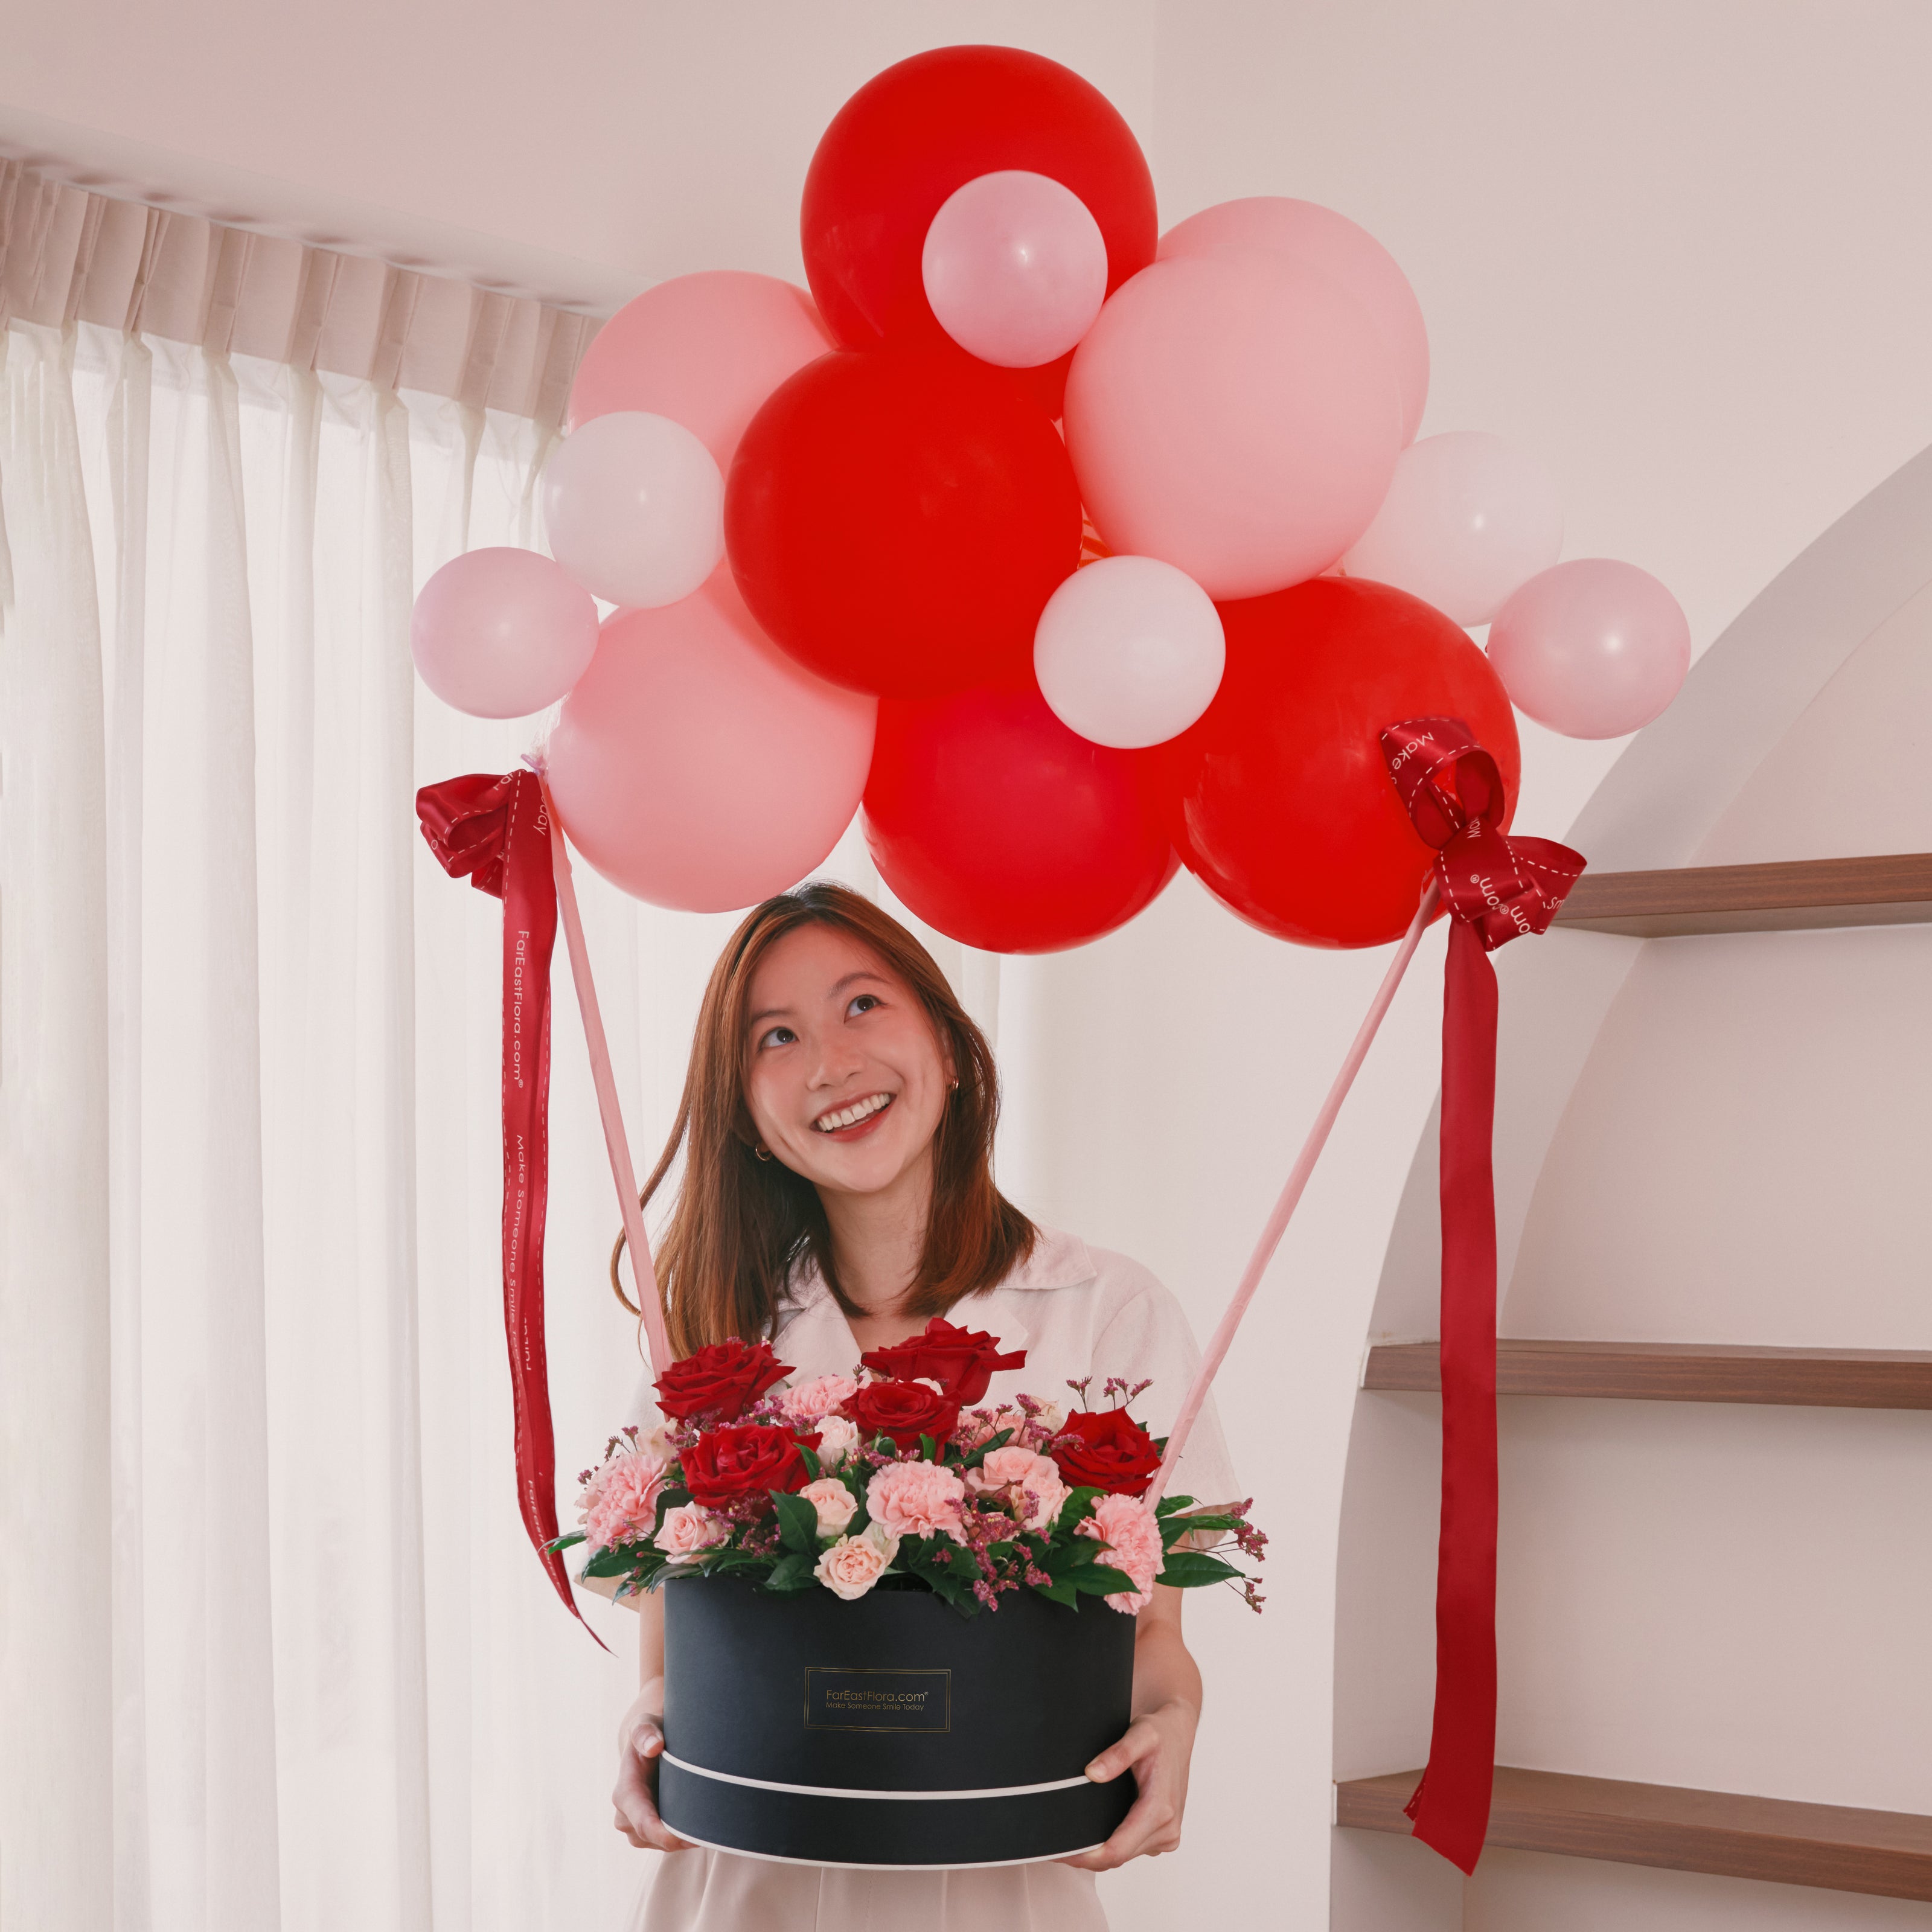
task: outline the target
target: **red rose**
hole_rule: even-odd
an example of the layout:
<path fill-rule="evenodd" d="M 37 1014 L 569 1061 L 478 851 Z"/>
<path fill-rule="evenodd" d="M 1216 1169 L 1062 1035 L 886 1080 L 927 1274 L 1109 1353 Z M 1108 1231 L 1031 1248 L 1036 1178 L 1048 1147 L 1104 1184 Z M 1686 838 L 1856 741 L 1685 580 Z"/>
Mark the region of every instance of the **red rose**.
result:
<path fill-rule="evenodd" d="M 868 1444 L 881 1435 L 890 1437 L 901 1451 L 916 1447 L 921 1436 L 930 1436 L 936 1444 L 944 1444 L 957 1426 L 961 1404 L 951 1396 L 942 1395 L 920 1382 L 890 1380 L 862 1385 L 843 1406 L 842 1412 L 858 1426 L 862 1438 Z"/>
<path fill-rule="evenodd" d="M 1138 1497 L 1143 1494 L 1160 1466 L 1161 1451 L 1150 1436 L 1121 1408 L 1073 1413 L 1066 1418 L 1061 1436 L 1047 1451 L 1070 1486 L 1090 1486 L 1114 1493 Z"/>
<path fill-rule="evenodd" d="M 778 1362 L 769 1343 L 761 1342 L 752 1346 L 735 1337 L 706 1346 L 674 1364 L 655 1384 L 661 1413 L 677 1420 L 711 1420 L 728 1421 L 738 1418 L 767 1389 L 792 1372 L 790 1366 Z"/>
<path fill-rule="evenodd" d="M 964 1408 L 977 1403 L 987 1391 L 993 1372 L 1021 1368 L 1028 1359 L 1024 1350 L 1002 1354 L 998 1341 L 989 1332 L 968 1330 L 934 1316 L 923 1334 L 892 1347 L 868 1352 L 861 1356 L 862 1364 L 882 1376 L 900 1380 L 929 1378 L 938 1382 L 947 1396 Z"/>
<path fill-rule="evenodd" d="M 801 1445 L 815 1448 L 820 1438 L 816 1434 L 800 1438 L 789 1429 L 769 1424 L 727 1425 L 708 1430 L 679 1456 L 686 1486 L 694 1502 L 713 1509 L 771 1491 L 796 1492 L 808 1480 L 809 1472 L 800 1451 Z"/>

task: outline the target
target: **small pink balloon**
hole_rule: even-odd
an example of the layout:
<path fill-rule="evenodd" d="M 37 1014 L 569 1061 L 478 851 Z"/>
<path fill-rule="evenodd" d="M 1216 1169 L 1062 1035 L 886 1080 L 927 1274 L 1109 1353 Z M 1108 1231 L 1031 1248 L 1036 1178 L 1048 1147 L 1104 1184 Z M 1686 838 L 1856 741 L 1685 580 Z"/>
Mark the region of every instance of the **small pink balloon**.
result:
<path fill-rule="evenodd" d="M 1217 601 L 1247 598 L 1286 587 L 1326 570 L 1361 536 L 1385 495 L 1401 443 L 1402 409 L 1390 357 L 1359 304 L 1334 280 L 1264 253 L 1228 250 L 1156 262 L 1115 291 L 1075 356 L 1066 385 L 1064 424 L 1067 446 L 1092 521 L 1112 550 L 1158 558 L 1185 572 Z"/>
<path fill-rule="evenodd" d="M 604 622 L 592 664 L 566 702 L 548 746 L 548 779 L 562 826 L 590 864 L 623 890 L 650 903 L 681 910 L 719 911 L 744 908 L 798 882 L 824 861 L 856 812 L 870 766 L 878 700 L 824 683 L 782 654 L 758 632 L 726 569 L 722 568 L 698 594 L 662 610 L 619 611 Z"/>
<path fill-rule="evenodd" d="M 1289 197 L 1259 196 L 1212 206 L 1174 226 L 1159 243 L 1159 259 L 1165 260 L 1230 248 L 1264 250 L 1327 274 L 1344 286 L 1359 302 L 1390 350 L 1402 398 L 1404 443 L 1414 438 L 1421 421 L 1429 385 L 1430 352 L 1422 312 L 1412 287 L 1394 259 L 1369 232 L 1346 217 L 1319 205 Z"/>
<path fill-rule="evenodd" d="M 1508 600 L 1490 625 L 1488 655 L 1514 704 L 1528 716 L 1564 736 L 1591 740 L 1616 737 L 1636 730 L 1660 714 L 1676 696 L 1688 670 L 1691 642 L 1686 616 L 1668 589 L 1654 577 L 1634 565 L 1606 558 L 1564 562 L 1528 580 Z"/>
<path fill-rule="evenodd" d="M 1005 368 L 1033 368 L 1055 361 L 1073 349 L 1091 326 L 1106 298 L 1108 265 L 1106 242 L 1096 220 L 1076 194 L 1051 177 L 1024 170 L 1003 170 L 980 176 L 956 190 L 940 207 L 927 230 L 922 254 L 923 284 L 934 315 L 952 340 L 979 359 Z"/>
<path fill-rule="evenodd" d="M 1342 573 L 1390 584 L 1419 597 L 1466 627 L 1488 623 L 1508 597 L 1528 579 L 1556 562 L 1561 549 L 1564 519 L 1554 482 L 1540 460 L 1495 436 L 1481 432 L 1453 432 L 1421 440 L 1401 452 L 1388 492 L 1372 523 L 1342 560 Z"/>
<path fill-rule="evenodd" d="M 1060 722 L 1090 742 L 1118 748 L 1139 748 L 1166 742 L 1184 730 L 1204 712 L 1220 686 L 1225 665 L 1225 638 L 1220 614 L 1202 587 L 1172 566 L 1148 557 L 1112 556 L 1080 567 L 1058 586 L 1042 610 L 1035 634 L 1034 668 L 1041 693 Z"/>
<path fill-rule="evenodd" d="M 454 558 L 430 575 L 415 602 L 410 625 L 410 648 L 417 670 L 430 689 L 451 706 L 473 716 L 496 718 L 521 717 L 543 710 L 565 696 L 587 670 L 598 644 L 598 616 L 594 600 L 553 560 L 533 551 L 508 546 L 476 549 Z"/>
<path fill-rule="evenodd" d="M 639 608 L 669 604 L 691 595 L 710 578 L 723 556 L 723 478 L 705 446 L 693 432 L 668 418 L 642 412 L 619 412 L 594 418 L 568 437 L 544 466 L 542 494 L 546 533 L 556 561 L 575 580 L 605 602 Z"/>
<path fill-rule="evenodd" d="M 602 326 L 580 362 L 568 400 L 566 422 L 572 431 L 592 418 L 620 411 L 639 411 L 666 416 L 689 429 L 706 444 L 722 472 L 728 472 L 742 431 L 766 398 L 792 373 L 836 346 L 806 292 L 778 278 L 745 272 L 718 270 L 695 273 L 663 282 L 632 300 Z"/>

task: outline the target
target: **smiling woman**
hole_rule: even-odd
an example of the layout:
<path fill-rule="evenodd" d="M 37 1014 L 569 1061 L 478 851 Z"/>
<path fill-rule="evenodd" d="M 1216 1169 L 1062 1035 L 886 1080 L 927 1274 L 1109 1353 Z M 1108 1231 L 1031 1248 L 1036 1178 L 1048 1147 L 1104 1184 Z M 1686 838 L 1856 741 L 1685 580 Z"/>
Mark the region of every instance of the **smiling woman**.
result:
<path fill-rule="evenodd" d="M 1135 1262 L 1035 1225 L 998 1192 L 992 1172 L 999 1083 L 990 1048 L 918 940 L 869 902 L 837 885 L 817 883 L 766 902 L 748 915 L 716 966 L 702 1004 L 676 1124 L 644 1192 L 647 1201 L 682 1154 L 684 1177 L 658 1258 L 669 1330 L 680 1356 L 730 1339 L 772 1342 L 799 1387 L 854 1388 L 849 1378 L 970 1297 L 985 1376 L 976 1399 L 994 1408 L 1099 1375 L 1148 1383 L 1145 1415 L 1157 1436 L 1172 1420 L 1198 1358 L 1184 1315 L 1163 1286 Z M 776 1862 L 686 1845 L 666 1827 L 655 1807 L 664 1666 L 662 1598 L 639 1597 L 641 1687 L 620 1728 L 616 1823 L 632 1844 L 670 1852 L 640 1910 L 643 1932 L 719 1932 L 915 1915 L 928 1932 L 1053 1923 L 1060 1932 L 1096 1932 L 1105 1925 L 1091 1874 L 1178 1845 L 1201 1681 L 1181 1637 L 1179 1591 L 1158 1586 L 1136 1619 L 1132 1722 L 1086 1769 L 1096 1783 L 1134 1775 L 1134 1805 L 1106 1844 L 1060 1862 L 890 1870 Z M 1211 1503 L 1240 1496 L 1211 1407 L 1190 1436 L 1175 1486 Z M 647 1376 L 629 1419 L 647 1432 L 662 1422 Z"/>

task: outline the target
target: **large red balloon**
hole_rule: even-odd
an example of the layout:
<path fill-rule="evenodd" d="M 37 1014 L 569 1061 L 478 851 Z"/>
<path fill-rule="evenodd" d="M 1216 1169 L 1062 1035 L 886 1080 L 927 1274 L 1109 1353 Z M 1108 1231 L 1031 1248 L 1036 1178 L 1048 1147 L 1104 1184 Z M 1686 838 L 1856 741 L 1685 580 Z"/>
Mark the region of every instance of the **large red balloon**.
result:
<path fill-rule="evenodd" d="M 1460 717 L 1498 760 L 1512 813 L 1520 773 L 1520 745 L 1509 700 L 1484 653 L 1446 616 L 1409 594 L 1371 581 L 1320 578 L 1268 596 L 1220 604 L 1227 647 L 1224 679 L 1208 712 L 1164 750 L 1179 802 L 1174 836 L 1188 866 L 1235 912 L 1262 929 L 1300 944 L 1335 947 L 1378 946 L 1400 937 L 1411 920 L 1433 854 L 1418 836 L 1390 780 L 1379 739 L 1387 725 L 1425 715 Z"/>
<path fill-rule="evenodd" d="M 802 205 L 802 239 L 808 279 L 824 318 L 841 342 L 862 349 L 884 340 L 947 342 L 924 294 L 921 262 L 926 232 L 939 208 L 960 186 L 986 172 L 1019 169 L 1059 181 L 1084 202 L 1107 242 L 1108 292 L 1154 260 L 1159 235 L 1153 184 L 1146 160 L 1125 120 L 1100 92 L 1072 70 L 1039 55 L 1000 46 L 958 46 L 934 50 L 900 62 L 876 76 L 847 101 L 823 135 L 808 172 Z M 1056 415 L 1069 358 L 1037 370 L 1006 371 L 1001 380 L 1032 392 Z"/>
<path fill-rule="evenodd" d="M 1154 898 L 1178 868 L 1167 826 L 1172 808 L 1159 763 L 1150 754 L 1111 749 L 1079 738 L 1054 716 L 1036 688 L 1006 688 L 934 702 L 883 704 L 863 806 L 867 839 L 882 877 L 903 903 L 928 924 L 970 946 L 999 952 L 1045 952 L 1076 946 L 1120 926 Z"/>
<path fill-rule="evenodd" d="M 1064 444 L 1048 418 L 994 373 L 962 356 L 836 351 L 798 371 L 769 398 L 743 434 L 728 482 L 724 526 L 731 567 L 747 604 L 768 635 L 808 669 L 838 685 L 891 697 L 929 697 L 1026 674 L 1035 626 L 1048 596 L 1077 566 L 1082 524 L 1078 488 Z"/>

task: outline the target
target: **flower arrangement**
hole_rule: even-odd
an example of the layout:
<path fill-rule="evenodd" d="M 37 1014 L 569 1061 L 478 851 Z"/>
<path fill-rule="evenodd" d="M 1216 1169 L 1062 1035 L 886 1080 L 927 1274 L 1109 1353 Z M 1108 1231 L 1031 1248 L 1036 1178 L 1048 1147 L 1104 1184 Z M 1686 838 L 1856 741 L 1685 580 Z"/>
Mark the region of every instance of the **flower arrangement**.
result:
<path fill-rule="evenodd" d="M 994 1372 L 1023 1366 L 1024 1352 L 1001 1354 L 993 1336 L 934 1318 L 921 1336 L 863 1355 L 853 1376 L 824 1376 L 793 1387 L 769 1344 L 726 1340 L 676 1362 L 655 1384 L 664 1424 L 647 1436 L 633 1427 L 611 1438 L 602 1466 L 583 1474 L 579 1532 L 556 1539 L 554 1549 L 586 1545 L 585 1577 L 620 1578 L 620 1597 L 686 1576 L 737 1575 L 779 1595 L 824 1588 L 850 1601 L 878 1588 L 926 1588 L 968 1616 L 1023 1587 L 1070 1607 L 1088 1594 L 1130 1616 L 1148 1603 L 1154 1586 L 1235 1583 L 1258 1610 L 1256 1580 L 1198 1544 L 1202 1534 L 1232 1538 L 1238 1552 L 1258 1560 L 1267 1540 L 1247 1520 L 1248 1502 L 1219 1509 L 1181 1496 L 1144 1502 L 1165 1448 L 1130 1415 L 1129 1406 L 1149 1385 L 1107 1378 L 1099 1409 L 1084 1407 L 1092 1378 L 1070 1384 L 1083 1406 L 1073 1412 L 1022 1394 L 999 1408 L 980 1406 Z"/>

